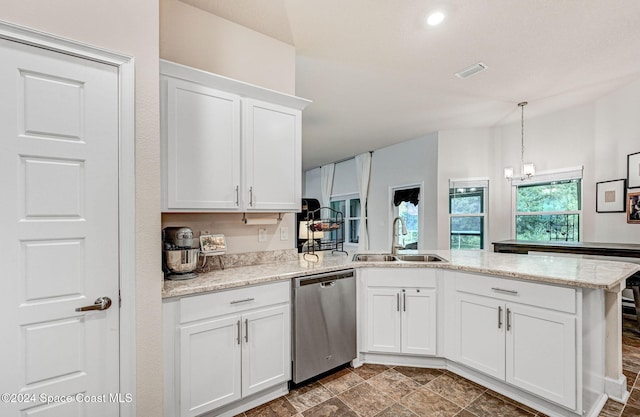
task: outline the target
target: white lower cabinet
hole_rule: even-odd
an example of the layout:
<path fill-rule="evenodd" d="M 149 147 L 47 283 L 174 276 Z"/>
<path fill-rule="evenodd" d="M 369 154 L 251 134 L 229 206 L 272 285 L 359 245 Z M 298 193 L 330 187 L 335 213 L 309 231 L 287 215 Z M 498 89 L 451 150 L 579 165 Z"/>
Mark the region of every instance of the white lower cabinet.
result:
<path fill-rule="evenodd" d="M 574 311 L 575 302 L 571 297 L 575 298 L 575 290 L 557 287 L 534 284 L 462 274 L 458 274 L 456 282 L 455 303 L 456 355 L 455 360 L 460 363 L 571 409 L 576 409 L 577 393 L 577 342 L 578 320 Z M 492 293 L 491 296 L 478 295 L 476 284 L 486 287 L 478 293 Z M 528 304 L 519 303 L 515 300 L 525 300 Z M 464 292 L 472 289 L 474 294 Z M 533 293 L 540 290 L 540 296 Z M 535 304 L 545 304 L 541 307 Z"/>
<path fill-rule="evenodd" d="M 402 353 L 407 354 L 436 355 L 436 300 L 435 271 L 420 269 L 393 270 L 389 269 L 371 269 L 361 271 L 366 281 L 366 350 L 372 352 Z"/>
<path fill-rule="evenodd" d="M 291 376 L 291 337 L 290 286 L 289 281 L 208 294 L 181 299 L 174 310 L 173 321 L 177 334 L 174 351 L 176 407 L 181 417 L 192 417 L 206 413 L 288 381 Z"/>

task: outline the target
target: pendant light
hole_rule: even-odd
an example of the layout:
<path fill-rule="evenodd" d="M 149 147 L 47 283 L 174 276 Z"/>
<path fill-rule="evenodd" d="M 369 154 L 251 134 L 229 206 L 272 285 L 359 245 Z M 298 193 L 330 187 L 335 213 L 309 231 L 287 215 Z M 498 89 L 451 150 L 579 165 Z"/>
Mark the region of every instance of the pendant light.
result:
<path fill-rule="evenodd" d="M 531 178 L 535 173 L 535 165 L 532 163 L 525 163 L 524 160 L 524 107 L 529 103 L 527 102 L 517 103 L 521 110 L 521 174 L 520 179 L 525 180 Z M 514 171 L 512 167 L 504 168 L 504 175 L 505 179 L 509 180 L 513 180 L 514 175 Z"/>

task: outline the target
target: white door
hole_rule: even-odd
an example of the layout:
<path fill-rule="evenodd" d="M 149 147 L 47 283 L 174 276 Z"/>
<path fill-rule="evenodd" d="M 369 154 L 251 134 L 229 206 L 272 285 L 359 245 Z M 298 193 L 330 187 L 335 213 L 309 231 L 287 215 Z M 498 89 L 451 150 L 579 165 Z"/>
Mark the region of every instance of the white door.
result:
<path fill-rule="evenodd" d="M 167 182 L 167 209 L 239 209 L 240 201 L 240 97 L 190 82 L 167 77 L 166 108 L 162 110 L 167 122 L 166 134 Z"/>
<path fill-rule="evenodd" d="M 0 334 L 3 340 L 0 346 L 1 366 L 0 393 L 20 394 L 14 403 L 0 402 L 0 416 L 32 415 L 45 416 L 116 416 L 120 405 L 109 396 L 119 392 L 118 197 L 118 68 L 6 40 L 0 40 L 0 188 L 2 196 L 0 220 L 3 279 L 0 294 Z M 92 305 L 100 297 L 108 297 L 113 303 L 109 309 L 78 312 L 77 308 Z M 48 396 L 72 396 L 71 401 Z"/>
<path fill-rule="evenodd" d="M 574 410 L 576 403 L 576 318 L 572 315 L 516 304 L 507 304 L 506 361 L 506 378 L 507 382 Z"/>
<path fill-rule="evenodd" d="M 243 108 L 244 125 L 243 138 L 245 169 L 245 206 L 248 210 L 299 211 L 301 194 L 301 111 L 277 105 L 247 99 Z"/>
<path fill-rule="evenodd" d="M 401 349 L 401 341 L 400 290 L 393 288 L 367 288 L 367 350 L 374 352 L 393 352 L 400 353 Z"/>
<path fill-rule="evenodd" d="M 436 355 L 436 293 L 434 289 L 415 288 L 403 290 L 402 295 L 403 299 L 402 306 L 402 352 L 411 354 L 432 355 Z"/>
<path fill-rule="evenodd" d="M 180 329 L 180 399 L 181 417 L 196 416 L 234 401 L 241 397 L 241 320 L 240 316 L 232 316 L 227 318 L 217 319 L 193 325 L 185 326 Z"/>
<path fill-rule="evenodd" d="M 504 319 L 505 315 L 504 308 L 500 301 L 489 298 L 466 294 L 456 293 L 456 300 L 455 325 L 456 361 L 500 379 L 504 379 L 505 369 L 505 337 L 504 333 L 505 325 Z"/>
<path fill-rule="evenodd" d="M 242 360 L 242 396 L 245 397 L 281 382 L 285 382 L 291 379 L 291 345 L 290 304 L 257 311 L 243 315 L 244 326 Z"/>

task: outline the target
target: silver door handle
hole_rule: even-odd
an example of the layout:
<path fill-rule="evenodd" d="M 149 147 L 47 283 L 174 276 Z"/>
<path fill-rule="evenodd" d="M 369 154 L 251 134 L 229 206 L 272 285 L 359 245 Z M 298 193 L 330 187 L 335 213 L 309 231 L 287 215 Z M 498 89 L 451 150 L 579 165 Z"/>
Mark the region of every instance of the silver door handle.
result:
<path fill-rule="evenodd" d="M 404 289 L 403 292 L 403 311 L 406 312 L 406 293 Z"/>
<path fill-rule="evenodd" d="M 502 326 L 502 308 L 500 305 L 498 308 L 498 328 L 500 329 Z"/>
<path fill-rule="evenodd" d="M 397 310 L 399 313 L 400 309 L 400 295 L 399 293 L 395 294 L 397 295 Z"/>
<path fill-rule="evenodd" d="M 81 307 L 75 309 L 76 312 L 80 312 L 96 310 L 105 310 L 109 308 L 112 304 L 112 300 L 108 297 L 100 297 L 95 301 L 93 305 Z"/>
<path fill-rule="evenodd" d="M 245 298 L 247 299 L 235 300 L 231 301 L 230 304 L 235 304 L 247 302 L 254 301 L 255 298 Z"/>
<path fill-rule="evenodd" d="M 241 322 L 239 319 L 237 322 L 237 343 L 238 345 L 241 344 Z"/>
<path fill-rule="evenodd" d="M 252 208 L 253 204 L 253 189 L 252 185 L 249 189 L 250 196 L 250 200 L 249 204 Z"/>
<path fill-rule="evenodd" d="M 518 293 L 518 291 L 505 289 L 494 287 L 490 288 L 494 291 L 499 292 L 515 295 L 519 294 Z"/>
<path fill-rule="evenodd" d="M 236 200 L 235 205 L 238 206 L 239 206 L 239 186 L 236 186 L 235 188 L 236 196 Z"/>
<path fill-rule="evenodd" d="M 248 342 L 248 319 L 245 319 L 245 342 Z"/>
<path fill-rule="evenodd" d="M 506 314 L 506 326 L 508 332 L 511 328 L 511 310 L 508 308 L 507 307 Z"/>

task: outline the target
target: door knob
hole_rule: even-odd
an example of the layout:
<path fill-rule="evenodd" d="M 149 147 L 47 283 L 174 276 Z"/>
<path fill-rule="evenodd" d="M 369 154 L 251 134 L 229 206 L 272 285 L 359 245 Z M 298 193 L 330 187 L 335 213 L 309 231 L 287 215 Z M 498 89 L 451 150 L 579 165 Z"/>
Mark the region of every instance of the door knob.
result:
<path fill-rule="evenodd" d="M 112 304 L 112 300 L 108 297 L 101 297 L 97 299 L 93 305 L 76 308 L 75 311 L 78 312 L 97 310 L 104 310 L 108 309 L 111 305 Z"/>

